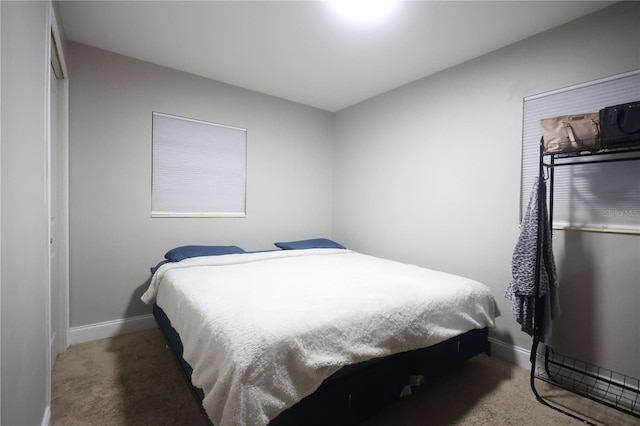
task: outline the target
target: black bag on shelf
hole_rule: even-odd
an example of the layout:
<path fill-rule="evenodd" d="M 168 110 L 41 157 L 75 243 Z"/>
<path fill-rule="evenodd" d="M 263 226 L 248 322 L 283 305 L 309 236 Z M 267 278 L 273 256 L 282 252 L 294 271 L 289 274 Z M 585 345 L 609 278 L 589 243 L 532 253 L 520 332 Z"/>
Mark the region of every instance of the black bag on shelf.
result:
<path fill-rule="evenodd" d="M 640 144 L 640 101 L 630 103 L 605 107 L 599 111 L 600 132 L 601 146 L 605 147 L 615 145 Z"/>

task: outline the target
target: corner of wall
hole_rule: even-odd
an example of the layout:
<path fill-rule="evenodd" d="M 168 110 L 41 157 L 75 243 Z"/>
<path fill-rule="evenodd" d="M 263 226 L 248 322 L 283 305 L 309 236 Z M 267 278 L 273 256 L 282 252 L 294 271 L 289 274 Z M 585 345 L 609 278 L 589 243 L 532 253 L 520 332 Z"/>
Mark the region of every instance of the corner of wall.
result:
<path fill-rule="evenodd" d="M 526 369 L 530 369 L 530 350 L 522 348 L 500 340 L 489 337 L 489 340 L 491 344 L 491 355 L 504 361 L 506 361 Z"/>

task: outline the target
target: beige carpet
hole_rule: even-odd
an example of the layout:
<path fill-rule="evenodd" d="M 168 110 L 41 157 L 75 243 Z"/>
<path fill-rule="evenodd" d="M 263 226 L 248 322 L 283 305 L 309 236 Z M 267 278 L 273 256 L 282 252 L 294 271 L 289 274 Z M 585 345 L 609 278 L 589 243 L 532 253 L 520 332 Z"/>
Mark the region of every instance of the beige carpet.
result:
<path fill-rule="evenodd" d="M 190 392 L 179 366 L 163 339 L 159 330 L 154 329 L 72 346 L 58 357 L 53 373 L 52 388 L 52 426 L 99 425 L 208 425 L 207 417 Z M 379 411 L 360 426 L 475 425 L 579 425 L 584 423 L 564 415 L 537 402 L 529 387 L 529 371 L 494 358 L 480 355 L 441 377 L 418 388 L 413 395 Z M 640 425 L 640 420 L 555 388 L 547 389 L 541 381 L 538 386 L 544 396 L 555 402 L 587 414 L 598 424 L 621 426 Z"/>

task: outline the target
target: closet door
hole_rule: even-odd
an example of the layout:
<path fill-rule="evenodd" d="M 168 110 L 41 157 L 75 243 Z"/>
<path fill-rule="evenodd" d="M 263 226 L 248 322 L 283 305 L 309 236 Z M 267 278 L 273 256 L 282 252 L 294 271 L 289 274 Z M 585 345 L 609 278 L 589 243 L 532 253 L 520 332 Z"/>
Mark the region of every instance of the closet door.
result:
<path fill-rule="evenodd" d="M 60 171 L 59 160 L 60 159 L 58 129 L 58 83 L 55 74 L 51 68 L 50 73 L 50 134 L 48 152 L 49 150 L 49 171 L 48 175 L 49 183 L 48 194 L 49 202 L 49 256 L 50 298 L 50 332 L 51 368 L 59 351 L 57 343 L 59 318 L 60 313 L 58 304 L 60 288 L 59 247 L 59 175 Z"/>
<path fill-rule="evenodd" d="M 57 25 L 54 11 L 51 9 L 51 40 L 49 76 L 48 159 L 47 167 L 49 224 L 49 298 L 48 305 L 50 365 L 52 371 L 57 354 L 66 349 L 67 341 L 68 315 L 68 266 L 67 187 L 68 172 L 67 149 L 67 100 L 68 90 L 63 53 L 57 40 Z"/>

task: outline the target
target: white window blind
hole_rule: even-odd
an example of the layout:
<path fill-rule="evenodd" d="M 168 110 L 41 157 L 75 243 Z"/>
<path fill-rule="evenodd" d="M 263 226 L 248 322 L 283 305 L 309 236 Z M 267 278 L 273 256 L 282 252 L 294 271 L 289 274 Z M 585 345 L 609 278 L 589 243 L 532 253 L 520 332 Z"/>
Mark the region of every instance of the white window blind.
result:
<path fill-rule="evenodd" d="M 246 129 L 154 112 L 152 118 L 152 217 L 245 217 L 246 164 Z"/>
<path fill-rule="evenodd" d="M 556 167 L 555 171 L 553 224 L 555 228 L 574 228 L 607 232 L 640 233 L 640 161 L 624 161 L 622 162 Z M 563 115 L 597 112 L 606 106 L 616 105 L 640 100 L 640 70 L 524 98 L 521 197 L 521 220 L 528 203 L 534 181 L 538 174 L 540 134 L 539 119 Z M 580 162 L 580 158 L 571 161 Z"/>

